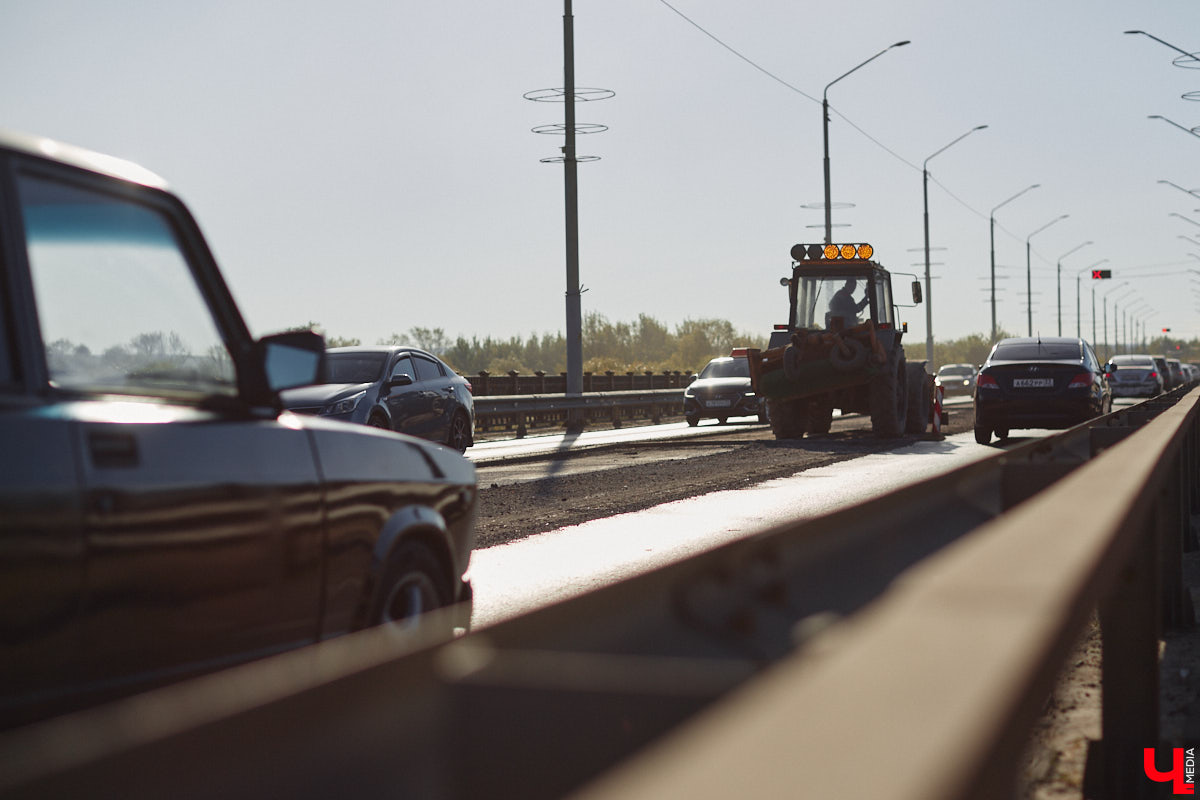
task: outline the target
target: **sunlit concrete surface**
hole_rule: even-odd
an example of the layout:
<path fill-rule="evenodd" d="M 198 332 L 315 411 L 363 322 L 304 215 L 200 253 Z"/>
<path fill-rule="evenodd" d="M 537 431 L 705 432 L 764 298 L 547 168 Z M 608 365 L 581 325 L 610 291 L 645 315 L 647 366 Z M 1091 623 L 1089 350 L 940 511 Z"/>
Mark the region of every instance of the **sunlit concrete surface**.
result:
<path fill-rule="evenodd" d="M 722 491 L 532 536 L 519 541 L 474 552 L 470 569 L 475 592 L 474 626 L 481 626 L 711 548 L 778 523 L 820 515 L 996 454 L 997 447 L 976 445 L 971 432 L 936 441 L 923 441 L 886 453 L 874 454 L 737 490 Z"/>

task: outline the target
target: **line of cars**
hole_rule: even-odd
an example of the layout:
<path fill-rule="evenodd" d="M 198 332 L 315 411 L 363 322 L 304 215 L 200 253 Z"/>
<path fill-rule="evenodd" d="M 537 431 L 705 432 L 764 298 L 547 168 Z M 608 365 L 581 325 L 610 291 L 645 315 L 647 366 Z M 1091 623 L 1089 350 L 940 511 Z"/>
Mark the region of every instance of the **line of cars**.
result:
<path fill-rule="evenodd" d="M 1083 339 L 1067 337 L 1025 337 L 1003 339 L 995 344 L 982 367 L 968 378 L 963 370 L 970 365 L 950 365 L 944 382 L 939 371 L 939 383 L 965 388 L 969 380 L 973 385 L 975 419 L 974 432 L 977 443 L 988 444 L 994 434 L 1001 441 L 1007 438 L 1011 430 L 1032 428 L 1065 429 L 1111 411 L 1113 397 L 1151 397 L 1196 379 L 1198 370 L 1175 359 L 1141 354 L 1122 354 L 1102 364 L 1090 344 Z"/>

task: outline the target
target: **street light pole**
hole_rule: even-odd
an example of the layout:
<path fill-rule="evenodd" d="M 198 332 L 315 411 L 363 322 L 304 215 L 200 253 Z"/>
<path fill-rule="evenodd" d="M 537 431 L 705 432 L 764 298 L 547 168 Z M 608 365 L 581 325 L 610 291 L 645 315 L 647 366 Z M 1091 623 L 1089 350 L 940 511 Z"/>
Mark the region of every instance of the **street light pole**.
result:
<path fill-rule="evenodd" d="M 926 316 L 926 360 L 932 365 L 933 359 L 932 305 L 930 261 L 929 215 L 928 206 L 928 164 L 930 160 L 973 133 L 987 128 L 987 124 L 974 127 L 947 144 L 925 159 L 923 166 L 924 250 L 925 256 L 925 295 L 924 299 Z"/>
<path fill-rule="evenodd" d="M 1077 320 L 1077 337 L 1082 339 L 1081 329 L 1080 290 L 1081 292 L 1080 280 L 1080 276 L 1085 272 L 1089 271 L 1100 264 L 1107 262 L 1108 258 L 1104 258 L 1085 268 L 1077 272 L 1076 280 Z M 1092 306 L 1093 326 L 1094 329 L 1094 285 L 1093 287 L 1093 302 Z M 1092 345 L 1096 345 L 1095 336 L 1095 330 L 1093 330 Z"/>
<path fill-rule="evenodd" d="M 827 97 L 828 89 L 841 80 L 882 55 L 891 49 L 909 44 L 910 40 L 904 40 L 891 45 L 837 78 L 825 86 L 822 101 L 824 153 L 825 239 L 826 244 L 832 243 L 831 189 L 829 144 L 829 107 Z"/>
<path fill-rule="evenodd" d="M 993 208 L 989 217 L 991 274 L 991 341 L 995 344 L 998 334 L 996 302 L 996 268 L 994 235 L 995 225 L 995 214 L 1000 208 L 1029 191 L 1040 186 L 1040 184 L 1032 184 Z"/>
<path fill-rule="evenodd" d="M 1127 281 L 1110 288 L 1102 297 L 1103 322 L 1104 326 L 1104 346 L 1105 356 L 1104 360 L 1108 360 L 1111 356 L 1111 349 L 1108 341 L 1107 312 L 1107 297 L 1115 291 L 1127 285 Z"/>
<path fill-rule="evenodd" d="M 1026 240 L 1027 260 L 1027 325 L 1028 329 L 1027 336 L 1033 337 L 1032 324 L 1032 303 L 1031 280 L 1031 240 L 1033 236 L 1061 220 L 1068 218 L 1069 214 L 1063 214 L 1036 230 L 1028 236 Z"/>
<path fill-rule="evenodd" d="M 1065 258 L 1083 247 L 1095 243 L 1090 240 L 1081 244 L 1059 257 L 1057 264 L 1057 306 L 1058 326 L 1057 335 L 1062 337 L 1061 287 L 1061 268 L 1062 262 Z"/>

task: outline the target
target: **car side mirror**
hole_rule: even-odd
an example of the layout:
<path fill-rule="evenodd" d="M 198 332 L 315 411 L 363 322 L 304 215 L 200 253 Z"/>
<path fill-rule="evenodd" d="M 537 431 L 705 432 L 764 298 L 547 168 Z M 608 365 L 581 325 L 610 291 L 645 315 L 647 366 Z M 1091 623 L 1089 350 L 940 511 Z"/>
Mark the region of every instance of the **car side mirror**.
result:
<path fill-rule="evenodd" d="M 293 331 L 268 336 L 260 339 L 257 345 L 260 349 L 267 387 L 273 392 L 324 382 L 325 374 L 325 342 L 322 336 L 312 331 Z"/>
<path fill-rule="evenodd" d="M 922 288 L 919 281 L 914 280 L 912 284 L 912 296 L 914 304 L 920 304 L 923 299 Z"/>
<path fill-rule="evenodd" d="M 397 375 L 393 375 L 386 383 L 388 389 L 410 385 L 415 382 L 410 374 L 402 373 Z"/>
<path fill-rule="evenodd" d="M 1106 365 L 1105 370 L 1106 372 L 1111 373 L 1118 371 L 1118 365 L 1114 363 L 1110 363 Z"/>

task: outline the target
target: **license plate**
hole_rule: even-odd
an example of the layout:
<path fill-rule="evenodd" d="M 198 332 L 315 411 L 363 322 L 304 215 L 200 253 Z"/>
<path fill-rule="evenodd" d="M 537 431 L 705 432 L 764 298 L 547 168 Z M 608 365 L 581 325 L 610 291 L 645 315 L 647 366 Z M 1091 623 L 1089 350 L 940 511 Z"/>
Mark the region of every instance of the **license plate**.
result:
<path fill-rule="evenodd" d="M 1054 383 L 1053 378 L 1017 378 L 1012 381 L 1013 388 L 1046 388 L 1053 387 Z"/>
<path fill-rule="evenodd" d="M 731 407 L 732 401 L 725 399 L 719 399 L 717 400 L 710 400 L 706 401 L 706 406 L 711 408 L 722 407 Z"/>

